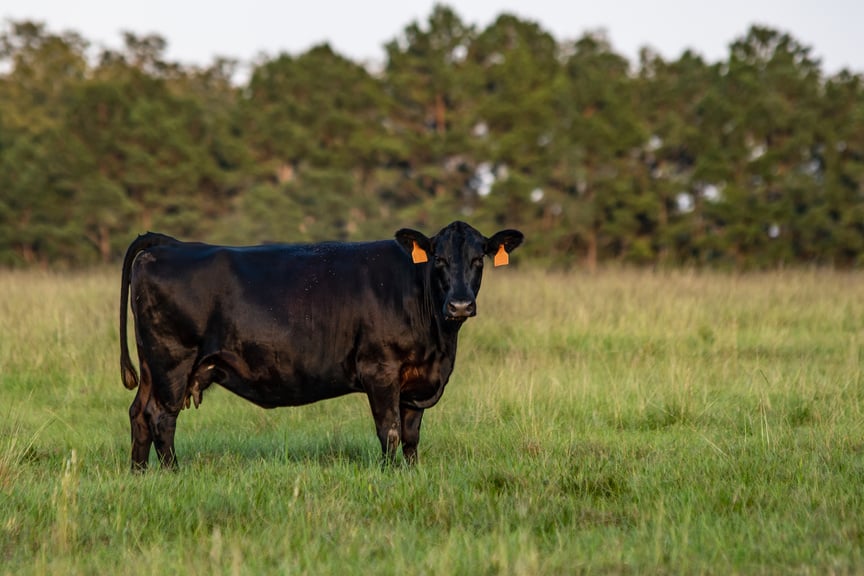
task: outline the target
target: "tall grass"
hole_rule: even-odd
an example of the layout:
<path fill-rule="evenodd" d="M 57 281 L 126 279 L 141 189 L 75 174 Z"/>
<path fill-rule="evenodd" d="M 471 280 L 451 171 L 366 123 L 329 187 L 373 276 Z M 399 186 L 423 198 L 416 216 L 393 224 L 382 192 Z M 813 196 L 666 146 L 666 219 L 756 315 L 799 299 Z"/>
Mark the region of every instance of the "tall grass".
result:
<path fill-rule="evenodd" d="M 120 383 L 117 334 L 118 276 L 114 271 L 71 275 L 2 272 L 0 281 L 0 573 L 286 573 L 571 574 L 575 572 L 756 573 L 864 572 L 864 380 L 864 274 L 801 270 L 740 276 L 713 273 L 606 271 L 593 276 L 495 268 L 487 271 L 476 317 L 463 328 L 455 373 L 440 404 L 426 412 L 418 468 L 381 470 L 368 403 L 357 395 L 305 407 L 263 411 L 221 389 L 206 391 L 201 409 L 182 412 L 178 425 L 179 472 L 129 475 L 128 406 L 134 396 Z"/>

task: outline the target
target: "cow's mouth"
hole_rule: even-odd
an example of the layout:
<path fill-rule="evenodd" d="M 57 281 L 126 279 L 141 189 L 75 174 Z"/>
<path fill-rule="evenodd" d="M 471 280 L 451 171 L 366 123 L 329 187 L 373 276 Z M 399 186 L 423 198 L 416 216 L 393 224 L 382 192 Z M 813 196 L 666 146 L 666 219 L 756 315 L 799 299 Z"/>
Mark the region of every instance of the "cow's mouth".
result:
<path fill-rule="evenodd" d="M 466 321 L 470 316 L 446 316 L 445 319 L 449 322 L 461 323 Z"/>

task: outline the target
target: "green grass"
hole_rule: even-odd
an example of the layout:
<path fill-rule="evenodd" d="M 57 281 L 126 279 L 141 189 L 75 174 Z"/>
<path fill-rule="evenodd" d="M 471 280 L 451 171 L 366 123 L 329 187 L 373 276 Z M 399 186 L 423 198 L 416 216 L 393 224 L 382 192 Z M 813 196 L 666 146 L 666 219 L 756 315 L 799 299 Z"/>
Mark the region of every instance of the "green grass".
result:
<path fill-rule="evenodd" d="M 118 275 L 113 272 L 81 274 L 0 273 L 0 574 L 119 573 L 257 574 L 261 573 L 368 574 L 774 573 L 864 573 L 864 274 L 805 271 L 738 276 L 711 273 L 606 271 L 595 276 L 489 269 L 479 301 L 479 315 L 463 329 L 456 371 L 440 404 L 425 413 L 418 468 L 383 470 L 366 398 L 357 395 L 299 408 L 263 411 L 221 389 L 207 390 L 200 410 L 183 411 L 178 422 L 179 473 L 129 474 L 128 407 L 134 395 L 120 384 L 117 335 Z"/>

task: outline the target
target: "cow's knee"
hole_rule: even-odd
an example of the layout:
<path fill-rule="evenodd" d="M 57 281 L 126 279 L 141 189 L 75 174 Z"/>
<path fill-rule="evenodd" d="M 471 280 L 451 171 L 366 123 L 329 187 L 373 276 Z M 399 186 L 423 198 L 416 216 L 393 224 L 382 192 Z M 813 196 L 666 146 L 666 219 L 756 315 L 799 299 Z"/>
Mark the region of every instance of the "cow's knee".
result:
<path fill-rule="evenodd" d="M 398 420 L 395 420 L 383 426 L 378 425 L 378 435 L 382 450 L 382 455 L 385 465 L 392 464 L 395 460 L 398 448 L 401 440 L 400 429 Z"/>

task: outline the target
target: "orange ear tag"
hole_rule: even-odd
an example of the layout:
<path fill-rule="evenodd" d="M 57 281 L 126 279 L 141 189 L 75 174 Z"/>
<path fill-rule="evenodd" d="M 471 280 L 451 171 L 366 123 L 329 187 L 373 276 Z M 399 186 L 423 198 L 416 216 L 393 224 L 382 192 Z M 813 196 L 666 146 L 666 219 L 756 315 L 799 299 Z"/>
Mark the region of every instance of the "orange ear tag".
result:
<path fill-rule="evenodd" d="M 424 263 L 428 261 L 428 257 L 426 251 L 419 247 L 416 241 L 413 242 L 412 259 L 415 264 Z"/>
<path fill-rule="evenodd" d="M 494 257 L 493 262 L 495 267 L 509 265 L 509 256 L 505 249 L 504 245 L 500 244 L 497 252 Z"/>

